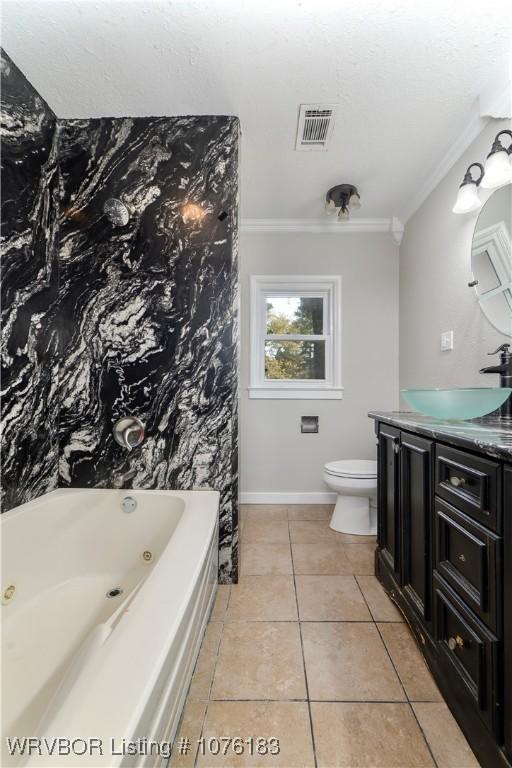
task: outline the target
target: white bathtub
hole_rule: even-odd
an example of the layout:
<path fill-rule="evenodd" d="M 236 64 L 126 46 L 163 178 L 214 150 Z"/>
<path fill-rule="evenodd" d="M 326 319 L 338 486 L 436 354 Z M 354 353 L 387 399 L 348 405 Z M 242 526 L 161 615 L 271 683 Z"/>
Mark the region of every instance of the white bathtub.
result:
<path fill-rule="evenodd" d="M 160 766 L 166 763 L 166 745 L 174 736 L 217 583 L 218 539 L 218 493 L 211 491 L 176 492 L 165 491 L 73 489 L 55 491 L 2 515 L 2 596 L 11 585 L 15 587 L 14 596 L 2 605 L 2 766 Z M 30 756 L 27 742 L 20 742 L 15 756 L 5 737 L 35 737 L 43 741 L 33 742 Z M 129 495 L 138 502 L 135 511 L 124 512 L 120 502 Z M 108 591 L 118 587 L 124 591 L 116 597 L 106 597 Z"/>

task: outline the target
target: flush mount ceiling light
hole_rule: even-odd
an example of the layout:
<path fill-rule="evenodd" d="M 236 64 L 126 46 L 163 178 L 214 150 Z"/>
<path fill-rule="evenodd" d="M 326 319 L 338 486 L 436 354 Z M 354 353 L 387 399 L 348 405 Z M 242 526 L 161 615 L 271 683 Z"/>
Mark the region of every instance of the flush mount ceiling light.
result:
<path fill-rule="evenodd" d="M 347 220 L 350 215 L 350 211 L 359 208 L 361 205 L 359 192 L 355 186 L 351 184 L 340 184 L 329 189 L 326 195 L 326 202 L 325 204 L 326 212 L 330 214 L 337 212 L 338 220 Z"/>
<path fill-rule="evenodd" d="M 482 188 L 493 189 L 512 182 L 512 130 L 505 129 L 499 132 L 496 136 L 492 146 L 491 151 L 487 157 L 484 168 L 484 175 L 481 184 Z M 511 142 L 507 149 L 503 144 L 500 137 L 507 136 L 511 139 Z"/>
<path fill-rule="evenodd" d="M 468 168 L 459 189 L 456 201 L 452 211 L 457 214 L 463 214 L 478 210 L 482 204 L 478 192 L 478 187 L 482 180 L 484 173 L 484 167 L 479 163 L 472 163 Z M 472 168 L 479 168 L 479 174 L 478 178 L 473 178 L 472 173 Z"/>

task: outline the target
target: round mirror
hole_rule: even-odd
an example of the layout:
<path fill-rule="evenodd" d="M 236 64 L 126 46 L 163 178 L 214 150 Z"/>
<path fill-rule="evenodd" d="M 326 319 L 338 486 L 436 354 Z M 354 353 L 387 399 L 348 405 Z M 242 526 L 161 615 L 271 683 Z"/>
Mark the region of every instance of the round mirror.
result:
<path fill-rule="evenodd" d="M 503 334 L 512 335 L 512 267 L 511 244 L 512 218 L 512 185 L 508 184 L 493 193 L 482 208 L 476 223 L 472 244 L 472 268 L 476 291 L 481 308 L 494 327 Z"/>

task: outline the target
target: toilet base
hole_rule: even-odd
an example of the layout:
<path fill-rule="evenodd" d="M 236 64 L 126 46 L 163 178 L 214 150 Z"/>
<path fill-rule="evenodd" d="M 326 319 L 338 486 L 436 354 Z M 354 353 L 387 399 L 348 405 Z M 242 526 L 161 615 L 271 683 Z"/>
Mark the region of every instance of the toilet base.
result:
<path fill-rule="evenodd" d="M 338 532 L 356 535 L 367 536 L 376 534 L 377 527 L 376 523 L 377 519 L 375 500 L 367 497 L 340 495 L 337 500 L 330 523 L 330 528 Z"/>

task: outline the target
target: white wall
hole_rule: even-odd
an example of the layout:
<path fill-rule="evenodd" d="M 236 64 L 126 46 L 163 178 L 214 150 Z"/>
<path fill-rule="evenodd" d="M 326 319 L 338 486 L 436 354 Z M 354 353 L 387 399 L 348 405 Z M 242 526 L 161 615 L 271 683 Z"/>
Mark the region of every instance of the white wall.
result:
<path fill-rule="evenodd" d="M 375 439 L 372 422 L 367 417 L 368 409 L 395 409 L 398 401 L 398 248 L 387 234 L 277 233 L 242 233 L 240 246 L 241 268 L 241 493 L 328 493 L 322 481 L 322 467 L 326 461 L 347 458 L 375 458 Z M 249 279 L 251 274 L 332 274 L 342 276 L 342 356 L 344 396 L 341 401 L 315 400 L 260 400 L 248 398 L 249 367 Z M 301 415 L 319 415 L 320 429 L 318 436 L 300 434 Z M 322 500 L 312 496 L 302 501 Z"/>
<path fill-rule="evenodd" d="M 429 386 L 494 386 L 498 381 L 497 377 L 477 373 L 481 367 L 498 362 L 497 358 L 490 358 L 486 355 L 502 343 L 511 339 L 495 330 L 480 310 L 474 290 L 466 285 L 471 279 L 471 241 L 478 213 L 466 216 L 452 214 L 452 209 L 458 189 L 468 165 L 473 162 L 483 162 L 490 150 L 493 138 L 499 130 L 510 126 L 509 120 L 491 122 L 448 173 L 407 224 L 400 250 L 400 387 Z M 454 351 L 440 352 L 440 333 L 449 330 L 454 330 Z M 481 190 L 483 199 L 487 199 L 489 192 Z"/>

